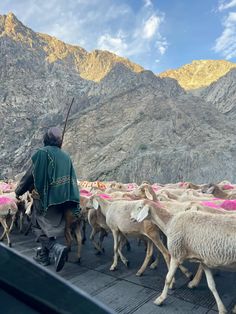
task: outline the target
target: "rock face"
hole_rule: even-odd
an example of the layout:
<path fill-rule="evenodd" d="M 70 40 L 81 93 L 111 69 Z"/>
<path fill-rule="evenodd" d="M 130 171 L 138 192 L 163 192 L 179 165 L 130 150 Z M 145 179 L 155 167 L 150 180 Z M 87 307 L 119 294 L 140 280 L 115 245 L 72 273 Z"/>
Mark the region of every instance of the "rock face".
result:
<path fill-rule="evenodd" d="M 228 73 L 231 69 L 236 68 L 236 64 L 228 61 L 222 60 L 194 60 L 191 64 L 187 64 L 181 67 L 176 70 L 170 70 L 160 73 L 160 77 L 168 77 L 176 79 L 179 83 L 185 90 L 189 90 L 196 89 L 208 86 L 213 82 L 217 81 L 221 77 Z"/>
<path fill-rule="evenodd" d="M 204 89 L 199 92 L 199 96 L 206 100 L 208 102 L 210 102 L 214 104 L 218 110 L 226 115 L 231 119 L 235 119 L 236 117 L 236 69 L 233 69 L 221 78 L 216 82 L 213 83 L 208 87 Z"/>
<path fill-rule="evenodd" d="M 162 183 L 187 180 L 199 183 L 226 179 L 232 181 L 236 179 L 236 135 L 234 116 L 229 119 L 226 113 L 218 108 L 210 91 L 210 87 L 199 92 L 200 98 L 188 93 L 174 79 L 158 77 L 127 60 L 106 52 L 98 51 L 90 53 L 81 48 L 65 44 L 52 37 L 33 32 L 18 21 L 13 14 L 6 16 L 0 16 L 0 119 L 1 123 L 0 136 L 1 140 L 0 175 L 13 176 L 25 170 L 35 149 L 41 145 L 42 135 L 49 126 L 57 125 L 63 127 L 67 108 L 66 103 L 76 97 L 68 123 L 63 148 L 71 154 L 79 179 L 98 180 L 114 180 L 139 183 L 143 180 Z M 232 70 L 227 76 L 234 75 Z"/>

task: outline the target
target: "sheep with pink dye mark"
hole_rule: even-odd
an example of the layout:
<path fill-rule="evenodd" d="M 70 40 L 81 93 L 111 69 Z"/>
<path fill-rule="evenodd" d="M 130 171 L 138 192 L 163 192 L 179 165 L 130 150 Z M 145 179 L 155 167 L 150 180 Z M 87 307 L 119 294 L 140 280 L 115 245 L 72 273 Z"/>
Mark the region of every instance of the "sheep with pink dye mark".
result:
<path fill-rule="evenodd" d="M 3 233 L 0 238 L 0 241 L 2 241 L 6 235 L 7 239 L 8 246 L 11 246 L 11 243 L 9 235 L 12 229 L 15 219 L 18 208 L 17 205 L 17 200 L 14 198 L 9 197 L 5 196 L 0 196 L 0 222 L 3 227 Z M 7 223 L 7 218 L 10 217 L 11 219 L 11 221 L 10 228 Z"/>

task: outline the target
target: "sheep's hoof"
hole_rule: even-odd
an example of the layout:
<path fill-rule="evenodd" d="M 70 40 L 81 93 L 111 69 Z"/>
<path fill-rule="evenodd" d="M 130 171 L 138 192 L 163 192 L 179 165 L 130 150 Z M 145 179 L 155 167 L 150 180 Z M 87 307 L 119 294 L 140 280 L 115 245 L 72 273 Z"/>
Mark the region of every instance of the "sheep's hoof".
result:
<path fill-rule="evenodd" d="M 128 269 L 130 265 L 130 263 L 131 262 L 127 261 L 126 260 L 125 265 Z"/>
<path fill-rule="evenodd" d="M 160 306 L 161 305 L 162 305 L 164 300 L 163 299 L 161 296 L 157 298 L 154 302 L 155 304 Z"/>
<path fill-rule="evenodd" d="M 12 243 L 11 242 L 7 245 L 10 247 L 12 247 Z"/>
<path fill-rule="evenodd" d="M 192 289 L 196 287 L 197 286 L 193 283 L 192 282 L 191 280 L 188 284 L 188 288 Z"/>
<path fill-rule="evenodd" d="M 139 271 L 136 273 L 136 277 L 137 276 L 139 277 L 143 275 L 143 272 Z"/>
<path fill-rule="evenodd" d="M 69 245 L 67 248 L 68 253 L 69 252 L 71 252 L 71 247 Z"/>
<path fill-rule="evenodd" d="M 77 260 L 77 264 L 81 264 L 81 259 L 80 256 Z"/>
<path fill-rule="evenodd" d="M 102 252 L 105 253 L 105 249 L 103 248 L 102 247 Z"/>
<path fill-rule="evenodd" d="M 156 269 L 157 268 L 157 264 L 158 263 L 154 262 L 150 265 L 150 269 Z"/>
<path fill-rule="evenodd" d="M 186 273 L 186 277 L 191 280 L 193 280 L 194 277 L 192 273 L 188 271 Z"/>
<path fill-rule="evenodd" d="M 82 239 L 82 244 L 85 244 L 86 240 L 87 239 Z"/>
<path fill-rule="evenodd" d="M 115 271 L 117 269 L 116 266 L 111 266 L 110 269 L 110 271 Z"/>

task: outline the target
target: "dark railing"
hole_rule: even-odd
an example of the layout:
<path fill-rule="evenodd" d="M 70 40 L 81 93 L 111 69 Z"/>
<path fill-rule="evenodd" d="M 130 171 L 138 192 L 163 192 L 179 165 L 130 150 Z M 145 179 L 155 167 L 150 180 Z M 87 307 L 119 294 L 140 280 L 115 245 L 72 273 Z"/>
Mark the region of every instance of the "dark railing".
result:
<path fill-rule="evenodd" d="M 6 314 L 10 313 L 23 314 L 32 314 L 36 313 L 51 314 L 106 314 L 114 312 L 78 288 L 72 285 L 60 277 L 44 268 L 34 263 L 28 258 L 21 255 L 17 252 L 0 243 L 0 313 Z"/>

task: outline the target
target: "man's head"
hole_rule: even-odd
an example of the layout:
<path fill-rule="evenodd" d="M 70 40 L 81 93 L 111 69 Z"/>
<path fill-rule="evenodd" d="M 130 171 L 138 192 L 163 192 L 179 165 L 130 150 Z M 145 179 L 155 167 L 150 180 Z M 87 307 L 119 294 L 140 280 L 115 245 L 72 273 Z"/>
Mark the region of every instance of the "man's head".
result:
<path fill-rule="evenodd" d="M 56 146 L 60 148 L 61 148 L 62 144 L 62 131 L 57 127 L 53 127 L 49 129 L 48 130 L 44 136 L 43 138 L 44 146 Z"/>

